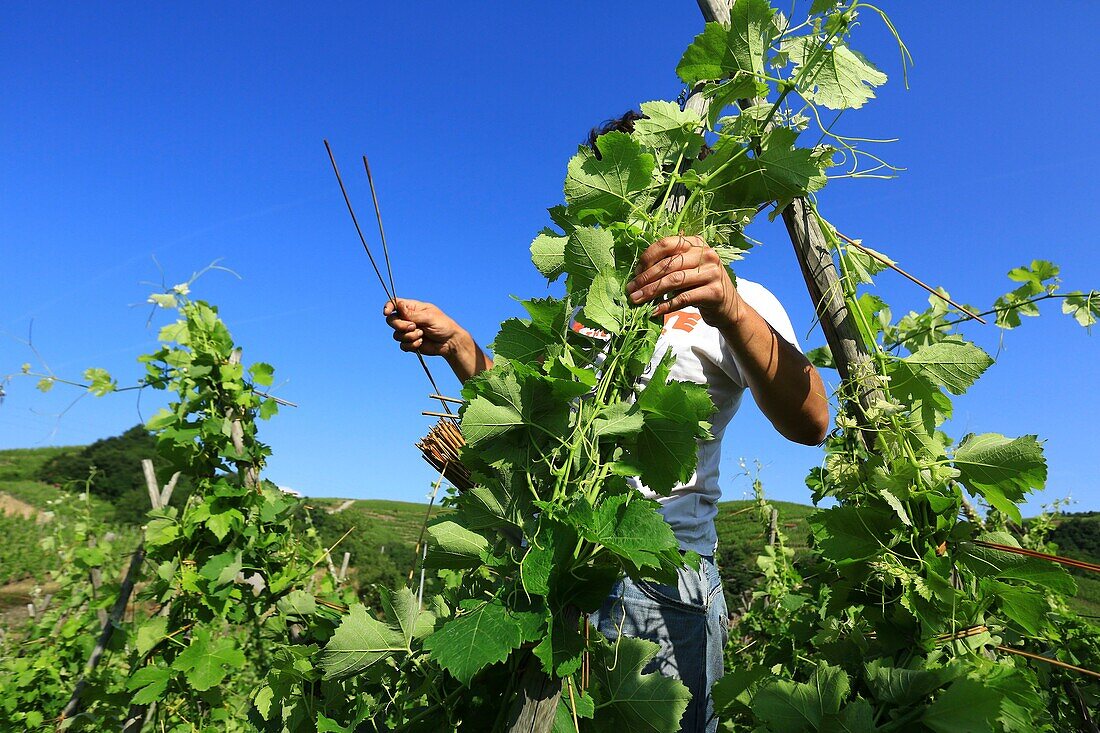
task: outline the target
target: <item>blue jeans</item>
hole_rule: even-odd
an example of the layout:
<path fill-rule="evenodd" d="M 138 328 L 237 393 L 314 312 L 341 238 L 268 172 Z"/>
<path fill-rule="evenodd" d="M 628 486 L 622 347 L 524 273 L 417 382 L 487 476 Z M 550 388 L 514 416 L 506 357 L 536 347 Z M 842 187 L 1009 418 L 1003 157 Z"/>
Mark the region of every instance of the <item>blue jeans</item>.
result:
<path fill-rule="evenodd" d="M 656 671 L 682 681 L 691 692 L 691 701 L 681 720 L 681 733 L 715 733 L 719 720 L 714 716 L 710 688 L 723 673 L 723 650 L 728 637 L 727 610 L 719 574 L 712 557 L 703 557 L 702 568 L 680 568 L 677 587 L 625 578 L 616 585 L 600 609 L 591 615 L 590 621 L 604 636 L 613 641 L 621 634 L 655 642 L 661 645 L 657 655 L 644 669 L 644 673 Z"/>

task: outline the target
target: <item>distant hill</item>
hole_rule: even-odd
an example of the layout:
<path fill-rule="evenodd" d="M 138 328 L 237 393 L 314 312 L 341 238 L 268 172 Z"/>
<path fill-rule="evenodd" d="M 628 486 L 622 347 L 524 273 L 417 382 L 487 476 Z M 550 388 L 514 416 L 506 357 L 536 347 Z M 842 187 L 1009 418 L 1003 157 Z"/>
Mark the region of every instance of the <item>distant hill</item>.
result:
<path fill-rule="evenodd" d="M 117 440 L 99 441 L 91 446 L 57 447 L 0 451 L 0 532 L 6 541 L 0 544 L 0 585 L 26 578 L 43 579 L 52 558 L 38 550 L 37 542 L 50 532 L 50 516 L 88 510 L 96 518 L 132 531 L 140 523 L 147 501 L 143 485 L 136 483 L 126 466 L 135 465 L 150 451 L 150 445 L 132 430 Z M 359 584 L 392 584 L 404 583 L 415 562 L 414 551 L 428 507 L 420 503 L 383 500 L 353 500 L 306 497 L 320 538 L 328 546 L 336 545 L 331 556 L 338 567 L 345 552 L 349 552 L 353 571 Z M 720 502 L 716 525 L 719 537 L 718 559 L 729 598 L 750 587 L 756 574 L 755 559 L 766 541 L 766 522 L 761 522 L 751 501 Z M 1050 536 L 1064 555 L 1100 563 L 1100 512 L 1065 515 Z M 778 512 L 778 525 L 797 555 L 807 550 L 809 533 L 806 520 L 815 508 L 795 503 L 771 502 Z M 87 475 L 87 461 L 114 467 L 114 476 L 94 488 L 86 499 L 78 499 L 78 494 L 47 481 L 43 477 Z M 1100 578 L 1080 571 L 1075 575 L 1081 590 L 1074 604 L 1083 615 L 1100 616 Z M 83 485 L 81 481 L 69 478 L 70 485 Z M 447 511 L 436 506 L 431 514 Z M 0 589 L 0 607 L 6 604 Z M 17 596 L 6 603 L 20 602 Z"/>

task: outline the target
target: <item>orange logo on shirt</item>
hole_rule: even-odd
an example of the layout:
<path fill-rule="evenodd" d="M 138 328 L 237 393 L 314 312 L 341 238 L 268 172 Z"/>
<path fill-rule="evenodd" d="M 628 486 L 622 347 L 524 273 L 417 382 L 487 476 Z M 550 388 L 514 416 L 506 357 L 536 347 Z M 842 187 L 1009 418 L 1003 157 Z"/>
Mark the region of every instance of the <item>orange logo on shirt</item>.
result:
<path fill-rule="evenodd" d="M 681 310 L 666 314 L 663 320 L 663 332 L 667 332 L 670 328 L 679 330 L 689 333 L 697 326 L 702 319 L 700 314 Z M 580 334 L 590 337 L 605 340 L 610 339 L 610 334 L 602 330 L 583 325 L 574 319 L 571 324 L 571 329 Z"/>
<path fill-rule="evenodd" d="M 664 320 L 664 329 L 673 328 L 687 332 L 691 332 L 701 320 L 701 315 L 697 313 L 689 313 L 685 311 L 676 311 L 665 315 Z"/>

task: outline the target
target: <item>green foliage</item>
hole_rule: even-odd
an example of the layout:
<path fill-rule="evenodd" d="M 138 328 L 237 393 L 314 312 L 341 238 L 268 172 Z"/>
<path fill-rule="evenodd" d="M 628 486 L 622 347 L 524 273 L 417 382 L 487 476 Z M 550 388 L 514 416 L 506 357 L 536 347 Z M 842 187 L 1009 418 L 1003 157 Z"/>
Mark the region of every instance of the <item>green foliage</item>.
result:
<path fill-rule="evenodd" d="M 34 518 L 26 518 L 16 515 L 8 516 L 0 512 L 0 533 L 4 538 L 4 542 L 0 544 L 0 584 L 4 584 L 22 579 L 26 577 L 41 578 L 45 577 L 47 571 L 55 566 L 56 559 L 38 550 L 41 541 L 48 536 L 49 529 Z"/>
<path fill-rule="evenodd" d="M 47 461 L 35 473 L 34 478 L 61 486 L 82 486 L 91 474 L 90 490 L 92 494 L 110 503 L 115 509 L 115 520 L 121 523 L 137 525 L 141 523 L 148 508 L 148 495 L 140 460 L 152 458 L 156 453 L 155 439 L 143 426 L 137 425 L 118 436 L 99 440 L 77 451 L 60 453 Z M 184 479 L 178 483 L 173 495 L 173 505 L 182 506 L 190 491 L 190 479 Z"/>
<path fill-rule="evenodd" d="M 762 209 L 815 193 L 826 184 L 834 148 L 797 146 L 810 119 L 782 106 L 794 94 L 811 110 L 859 108 L 886 78 L 849 46 L 860 3 L 814 2 L 805 23 L 782 17 L 764 0 L 738 0 L 727 27 L 711 23 L 685 53 L 678 72 L 713 100 L 707 121 L 655 101 L 633 134 L 611 133 L 573 157 L 566 168 L 565 203 L 550 210 L 553 224 L 532 242 L 532 262 L 550 281 L 565 279 L 562 297 L 522 301 L 529 318 L 502 323 L 494 368 L 466 382 L 461 416 L 465 462 L 479 488 L 447 497 L 448 513 L 434 519 L 427 533 L 441 591 L 420 602 L 409 589 L 379 589 L 372 611 L 325 569 L 329 556 L 305 506 L 260 477 L 270 449 L 257 438 L 257 421 L 276 412 L 261 390 L 274 376 L 269 364 L 247 366 L 215 307 L 190 298 L 188 282 L 150 299 L 179 318 L 160 330 L 160 348 L 145 357 L 143 386 L 171 391 L 170 405 L 150 419 L 161 473 L 179 470 L 194 486 L 186 501 L 149 512 L 143 534 L 144 574 L 133 620 L 121 620 L 99 667 L 85 669 L 104 612 L 117 595 L 122 551 L 97 534 L 89 512 L 49 546 L 63 553 L 64 592 L 0 666 L 0 725 L 13 730 L 52 724 L 82 674 L 88 684 L 71 725 L 115 730 L 129 713 L 150 714 L 152 728 L 179 730 L 502 730 L 516 699 L 523 670 L 538 669 L 563 685 L 556 729 L 676 731 L 689 697 L 683 684 L 644 670 L 657 649 L 650 642 L 588 634 L 586 618 L 623 574 L 667 583 L 685 560 L 656 507 L 626 481 L 633 476 L 662 493 L 690 475 L 713 408 L 703 385 L 668 382 L 670 361 L 655 354 L 660 328 L 649 305 L 632 306 L 623 291 L 644 248 L 659 237 L 682 232 L 701 235 L 731 258 L 747 248 L 743 230 Z M 1046 546 L 1020 526 L 1017 503 L 1046 480 L 1041 445 L 1033 436 L 970 435 L 957 444 L 945 431 L 953 397 L 970 388 L 991 365 L 990 357 L 959 334 L 943 302 L 894 322 L 887 303 L 857 288 L 872 283 L 877 267 L 846 249 L 827 223 L 818 221 L 841 266 L 843 295 L 874 362 L 843 389 L 824 464 L 807 479 L 816 498 L 835 500 L 809 518 L 812 545 L 798 561 L 781 525 L 757 561 L 760 574 L 734 633 L 740 647 L 714 697 L 727 729 L 757 733 L 805 731 L 1062 731 L 1077 721 L 1069 672 L 1001 653 L 1010 647 L 1100 667 L 1096 629 L 1067 611 L 1064 598 L 1077 584 L 1057 566 L 990 546 Z M 1038 260 L 1009 274 L 1020 285 L 994 306 L 1003 327 L 1013 327 L 1042 299 L 1063 295 L 1067 312 L 1085 326 L 1094 322 L 1092 294 L 1058 292 L 1057 268 Z M 108 373 L 89 369 L 81 387 L 101 395 L 118 389 Z M 960 521 L 965 491 L 993 508 Z M 768 532 L 772 513 L 757 482 L 756 520 Z M 608 334 L 605 342 L 572 331 L 572 315 Z M 327 539 L 351 521 L 340 513 L 317 522 Z M 885 387 L 875 402 L 852 414 L 857 395 Z M 707 132 L 713 144 L 705 161 L 693 162 Z M 77 579 L 96 574 L 106 580 L 98 589 Z"/>

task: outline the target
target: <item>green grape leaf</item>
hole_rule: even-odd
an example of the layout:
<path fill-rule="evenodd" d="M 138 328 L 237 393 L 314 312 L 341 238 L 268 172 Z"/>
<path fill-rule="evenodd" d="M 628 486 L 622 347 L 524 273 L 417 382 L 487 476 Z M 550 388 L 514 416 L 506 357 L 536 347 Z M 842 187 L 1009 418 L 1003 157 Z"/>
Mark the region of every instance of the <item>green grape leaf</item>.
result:
<path fill-rule="evenodd" d="M 154 616 L 145 621 L 138 627 L 135 645 L 139 656 L 144 657 L 166 637 L 168 620 L 166 616 Z"/>
<path fill-rule="evenodd" d="M 641 112 L 646 117 L 635 121 L 633 136 L 644 145 L 657 153 L 658 163 L 662 168 L 675 164 L 681 157 L 685 160 L 690 160 L 696 157 L 701 149 L 704 141 L 698 130 L 702 123 L 701 118 L 693 110 L 681 110 L 678 104 L 665 101 L 652 101 L 641 104 Z"/>
<path fill-rule="evenodd" d="M 542 638 L 532 651 L 540 661 L 543 671 L 548 675 L 555 675 L 559 677 L 567 677 L 577 671 L 583 662 L 584 640 L 577 628 L 578 616 L 557 608 L 556 612 L 551 613 Z"/>
<path fill-rule="evenodd" d="M 147 302 L 154 304 L 160 308 L 171 309 L 175 309 L 178 305 L 177 298 L 172 293 L 153 293 L 148 297 Z"/>
<path fill-rule="evenodd" d="M 485 389 L 471 397 L 462 412 L 461 423 L 461 430 L 468 445 L 475 448 L 491 439 L 524 425 L 521 397 L 521 388 L 513 372 L 505 367 L 499 369 L 495 368 L 481 374 L 474 380 L 470 380 L 467 384 L 473 386 L 479 381 L 484 383 Z"/>
<path fill-rule="evenodd" d="M 380 588 L 382 606 L 387 617 L 402 633 L 406 647 L 411 649 L 412 641 L 416 639 L 421 639 L 431 633 L 435 624 L 435 615 L 429 611 L 421 609 L 417 597 L 410 588 L 404 586 L 394 592 L 384 587 Z"/>
<path fill-rule="evenodd" d="M 310 593 L 302 589 L 296 589 L 291 591 L 286 595 L 278 600 L 276 604 L 278 611 L 286 615 L 304 617 L 310 616 L 317 612 L 317 603 L 315 597 Z"/>
<path fill-rule="evenodd" d="M 671 362 L 666 360 L 654 373 L 637 401 L 638 408 L 643 414 L 643 426 L 634 439 L 629 458 L 640 469 L 639 478 L 648 488 L 665 495 L 678 483 L 686 481 L 695 470 L 698 446 L 697 441 L 710 438 L 708 420 L 715 409 L 706 389 L 702 385 L 685 382 L 665 382 Z"/>
<path fill-rule="evenodd" d="M 326 679 L 337 679 L 352 676 L 397 653 L 408 651 L 403 633 L 373 617 L 362 604 L 354 604 L 321 652 L 320 665 L 324 670 Z"/>
<path fill-rule="evenodd" d="M 567 237 L 556 234 L 548 230 L 543 230 L 532 242 L 530 248 L 532 262 L 539 271 L 550 281 L 554 281 L 564 273 L 565 260 L 564 259 L 565 245 Z"/>
<path fill-rule="evenodd" d="M 258 417 L 263 420 L 268 420 L 278 413 L 279 407 L 278 403 L 273 399 L 268 398 L 263 400 L 260 404 L 258 412 Z"/>
<path fill-rule="evenodd" d="M 643 427 L 644 422 L 642 413 L 634 405 L 624 402 L 620 402 L 611 405 L 601 412 L 599 416 L 593 420 L 593 426 L 594 432 L 597 437 L 630 435 L 639 432 Z"/>
<path fill-rule="evenodd" d="M 852 703 L 844 707 L 838 714 L 825 716 L 820 730 L 824 733 L 876 733 L 881 729 L 874 723 L 875 713 L 874 707 L 864 699 L 857 697 Z"/>
<path fill-rule="evenodd" d="M 497 529 L 508 526 L 519 528 L 522 521 L 522 516 L 515 498 L 508 488 L 498 483 L 494 482 L 487 485 L 480 485 L 461 493 L 455 500 L 461 512 L 463 520 L 462 524 L 468 529 L 477 532 L 488 529 Z"/>
<path fill-rule="evenodd" d="M 523 306 L 531 317 L 527 319 L 509 319 L 502 323 L 500 331 L 491 346 L 495 356 L 530 364 L 544 361 L 551 347 L 563 341 L 569 315 L 565 302 L 551 298 L 522 301 Z"/>
<path fill-rule="evenodd" d="M 916 704 L 923 701 L 936 690 L 965 673 L 965 668 L 960 666 L 925 669 L 909 669 L 889 666 L 887 660 L 877 659 L 865 664 L 866 680 L 868 686 L 876 698 L 882 701 L 901 706 Z"/>
<path fill-rule="evenodd" d="M 887 76 L 859 53 L 840 43 L 824 48 L 818 39 L 808 36 L 798 36 L 782 44 L 782 49 L 796 65 L 795 70 L 799 93 L 809 100 L 833 110 L 858 108 L 874 97 L 874 88 L 887 82 Z"/>
<path fill-rule="evenodd" d="M 589 392 L 589 386 L 579 381 L 552 377 L 532 367 L 516 362 L 505 361 L 467 381 L 462 393 L 468 402 L 462 411 L 461 429 L 470 450 L 486 463 L 523 465 L 528 472 L 538 470 L 549 472 L 546 455 L 560 445 L 560 436 L 568 431 L 572 415 L 572 399 Z"/>
<path fill-rule="evenodd" d="M 581 312 L 581 320 L 587 324 L 596 326 L 612 334 L 620 333 L 627 315 L 627 309 L 625 302 L 624 285 L 613 270 L 599 272 L 590 285 L 585 304 Z"/>
<path fill-rule="evenodd" d="M 639 569 L 647 567 L 660 567 L 659 554 L 677 550 L 679 546 L 672 529 L 657 510 L 655 502 L 630 493 L 607 496 L 594 508 L 585 501 L 578 502 L 570 512 L 569 519 L 578 529 L 582 537 L 607 548 Z"/>
<path fill-rule="evenodd" d="M 927 377 L 935 384 L 945 388 L 954 395 L 961 395 L 976 381 L 993 362 L 992 358 L 981 348 L 971 343 L 955 341 L 940 341 L 922 347 L 912 354 L 903 359 L 915 372 Z"/>
<path fill-rule="evenodd" d="M 1081 326 L 1089 328 L 1100 321 L 1100 291 L 1093 290 L 1087 293 L 1075 292 L 1067 293 L 1062 305 L 1062 313 L 1072 315 Z"/>
<path fill-rule="evenodd" d="M 204 577 L 214 582 L 215 586 L 224 585 L 233 581 L 243 567 L 241 551 L 228 551 L 211 557 L 198 572 Z"/>
<path fill-rule="evenodd" d="M 487 665 L 503 661 L 513 649 L 518 648 L 524 639 L 523 626 L 498 600 L 477 604 L 462 614 L 448 621 L 437 631 L 425 639 L 424 646 L 434 660 L 461 682 L 468 685 L 476 673 Z"/>
<path fill-rule="evenodd" d="M 134 705 L 147 705 L 162 698 L 172 677 L 172 672 L 168 668 L 153 666 L 146 666 L 138 669 L 132 673 L 126 683 L 126 690 L 137 692 L 130 701 Z"/>
<path fill-rule="evenodd" d="M 835 9 L 840 2 L 840 0 L 814 0 L 810 8 L 809 13 L 811 15 L 822 14 Z"/>
<path fill-rule="evenodd" d="M 826 346 L 818 347 L 806 352 L 805 356 L 810 363 L 819 368 L 824 368 L 837 369 L 830 347 Z"/>
<path fill-rule="evenodd" d="M 101 368 L 89 368 L 84 373 L 84 379 L 89 382 L 87 390 L 96 396 L 103 396 L 117 389 L 117 384 L 111 377 L 107 371 Z"/>
<path fill-rule="evenodd" d="M 715 129 L 719 123 L 722 112 L 742 99 L 755 99 L 758 95 L 767 94 L 767 86 L 750 75 L 739 72 L 734 78 L 706 91 L 706 95 L 710 100 L 707 116 L 709 129 Z M 772 104 L 754 106 L 744 110 L 738 109 L 738 115 L 721 120 L 723 135 L 731 136 L 746 143 L 752 136 L 761 134 L 760 124 L 771 110 Z M 763 111 L 763 116 L 757 117 L 758 111 Z"/>
<path fill-rule="evenodd" d="M 209 630 L 202 629 L 195 632 L 189 646 L 176 656 L 172 664 L 173 669 L 183 672 L 189 684 L 197 691 L 206 691 L 220 684 L 231 671 L 244 667 L 245 659 L 243 652 L 237 648 L 233 640 L 226 638 L 212 639 Z"/>
<path fill-rule="evenodd" d="M 249 367 L 249 372 L 252 377 L 253 382 L 257 385 L 267 387 L 271 386 L 274 380 L 274 367 L 269 364 L 262 362 L 256 362 Z"/>
<path fill-rule="evenodd" d="M 836 715 L 850 691 L 849 677 L 839 667 L 821 665 L 815 670 L 808 683 L 780 680 L 762 684 L 752 699 L 752 709 L 755 715 L 768 724 L 773 730 L 796 731 L 818 730 L 826 716 Z"/>
<path fill-rule="evenodd" d="M 592 654 L 591 675 L 594 685 L 591 691 L 598 712 L 593 722 L 593 730 L 609 733 L 675 733 L 680 730 L 680 722 L 691 695 L 683 683 L 655 672 L 643 674 L 643 670 L 660 649 L 658 644 L 646 640 L 620 636 L 613 645 L 605 641 L 598 641 Z"/>
<path fill-rule="evenodd" d="M 150 519 L 145 530 L 145 542 L 152 548 L 171 543 L 179 537 L 180 526 L 176 518 L 177 511 L 173 506 L 158 510 L 152 510 L 148 515 Z"/>
<path fill-rule="evenodd" d="M 574 718 L 574 712 L 577 719 L 591 719 L 595 713 L 594 700 L 587 691 L 582 692 L 574 686 L 571 690 L 572 682 L 567 680 L 564 684 L 566 688 L 561 695 L 558 707 L 556 711 L 554 723 L 549 733 L 576 733 L 577 727 Z"/>
<path fill-rule="evenodd" d="M 1012 585 L 991 579 L 983 579 L 981 584 L 984 591 L 999 598 L 1002 616 L 1013 622 L 1027 633 L 1038 637 L 1046 625 L 1045 621 L 1050 609 L 1050 604 L 1047 599 L 1047 591 Z"/>
<path fill-rule="evenodd" d="M 924 374 L 916 367 L 903 359 L 887 363 L 887 370 L 889 378 L 888 388 L 892 396 L 904 405 L 914 410 L 921 421 L 925 433 L 932 434 L 938 426 L 951 416 L 953 409 L 951 399 L 946 395 Z"/>
<path fill-rule="evenodd" d="M 520 564 L 521 576 L 521 582 L 524 588 L 529 594 L 546 596 L 549 592 L 549 579 L 552 572 L 555 553 L 555 549 L 550 538 L 544 536 L 529 546 Z"/>
<path fill-rule="evenodd" d="M 625 220 L 636 205 L 636 195 L 647 188 L 652 183 L 656 162 L 653 155 L 645 151 L 639 142 L 625 133 L 614 131 L 600 136 L 596 143 L 600 156 L 585 146 L 569 161 L 564 188 L 565 197 L 571 211 L 584 219 L 593 218 L 600 223 Z"/>
<path fill-rule="evenodd" d="M 998 691 L 979 681 L 963 678 L 955 681 L 928 706 L 920 720 L 926 726 L 936 733 L 992 733 L 1000 728 L 995 724 L 1001 709 L 1002 696 Z"/>
<path fill-rule="evenodd" d="M 960 544 L 959 563 L 979 578 L 995 578 L 1005 580 L 1020 580 L 1061 595 L 1072 596 L 1077 593 L 1077 585 L 1072 576 L 1062 567 L 1052 562 L 964 542 Z M 998 532 L 980 535 L 978 539 L 997 544 L 1018 547 L 1018 543 L 1012 535 Z"/>
<path fill-rule="evenodd" d="M 828 181 L 823 171 L 830 163 L 829 158 L 814 150 L 793 147 L 798 133 L 785 127 L 775 127 L 764 136 L 760 154 L 750 158 L 743 152 L 744 147 L 734 141 L 720 141 L 715 147 L 715 153 L 696 166 L 701 175 L 712 173 L 715 177 L 709 188 L 713 193 L 712 207 L 719 210 L 752 208 L 770 202 L 777 202 L 777 210 L 781 210 L 793 199 L 821 189 Z"/>
<path fill-rule="evenodd" d="M 825 557 L 838 565 L 847 565 L 879 554 L 892 544 L 894 531 L 901 528 L 901 521 L 894 512 L 867 506 L 838 506 L 816 512 L 808 520 L 812 529 L 817 546 Z"/>
<path fill-rule="evenodd" d="M 425 562 L 426 567 L 435 568 L 455 568 L 476 567 L 482 563 L 482 556 L 490 549 L 489 541 L 483 536 L 464 527 L 453 521 L 447 520 L 430 525 L 427 529 L 433 543 Z"/>
<path fill-rule="evenodd" d="M 318 713 L 316 725 L 317 733 L 354 733 L 355 728 L 342 725 L 336 721 L 327 717 L 323 713 Z"/>
<path fill-rule="evenodd" d="M 739 72 L 755 76 L 763 75 L 766 50 L 779 32 L 775 23 L 774 12 L 766 0 L 740 0 L 733 4 L 728 28 L 717 22 L 707 23 L 704 30 L 685 51 L 677 66 L 676 72 L 687 85 L 692 86 L 700 81 L 719 80 Z"/>
<path fill-rule="evenodd" d="M 205 522 L 208 529 L 216 536 L 219 541 L 224 540 L 235 523 L 239 522 L 243 522 L 243 517 L 238 509 L 229 509 L 228 511 L 210 515 Z"/>
<path fill-rule="evenodd" d="M 612 234 L 608 230 L 589 227 L 577 228 L 569 237 L 565 249 L 565 270 L 568 274 L 570 291 L 576 294 L 589 288 L 600 273 L 614 273 L 615 262 L 613 253 L 614 241 Z"/>
<path fill-rule="evenodd" d="M 960 473 L 958 480 L 972 493 L 981 495 L 993 506 L 1009 515 L 1018 523 L 1023 522 L 1017 503 L 1023 500 L 1027 491 L 1043 489 L 1047 476 L 1047 468 L 1041 444 L 1033 434 L 1011 439 L 993 432 L 979 435 L 971 434 L 964 437 L 954 454 L 953 465 Z"/>
<path fill-rule="evenodd" d="M 732 717 L 735 710 L 748 708 L 751 701 L 751 689 L 759 682 L 769 676 L 769 670 L 761 665 L 748 668 L 736 668 L 728 671 L 712 686 L 712 694 L 716 714 L 722 717 Z"/>

